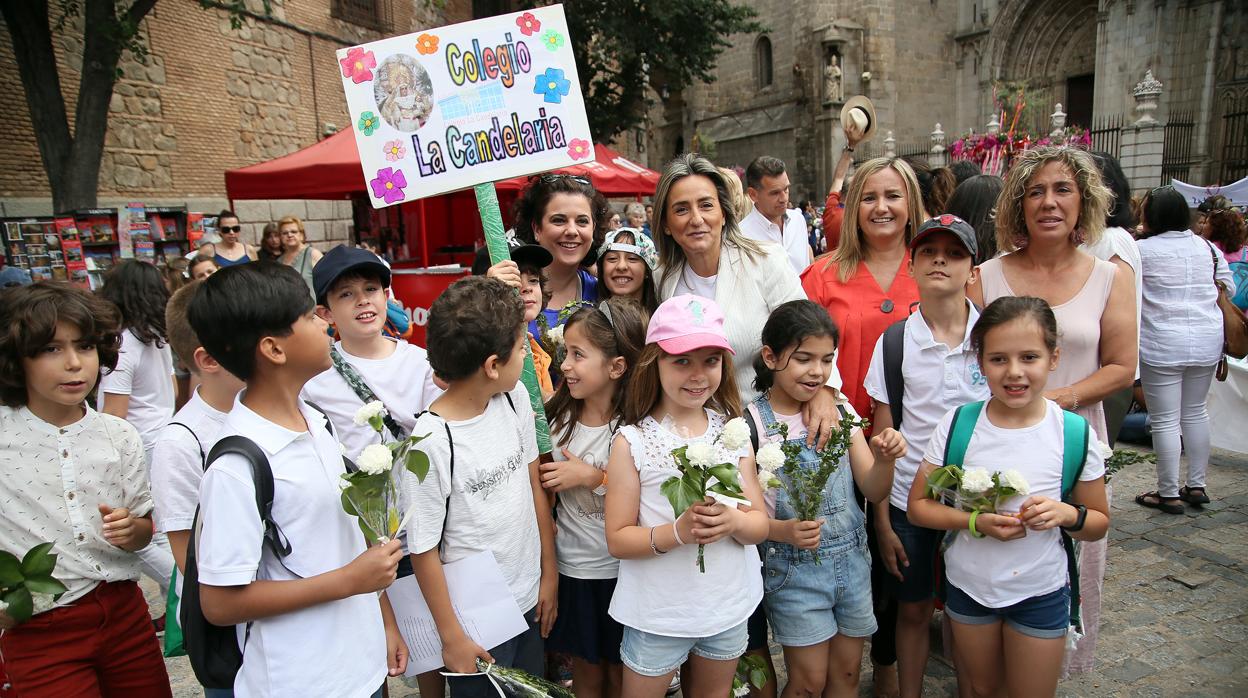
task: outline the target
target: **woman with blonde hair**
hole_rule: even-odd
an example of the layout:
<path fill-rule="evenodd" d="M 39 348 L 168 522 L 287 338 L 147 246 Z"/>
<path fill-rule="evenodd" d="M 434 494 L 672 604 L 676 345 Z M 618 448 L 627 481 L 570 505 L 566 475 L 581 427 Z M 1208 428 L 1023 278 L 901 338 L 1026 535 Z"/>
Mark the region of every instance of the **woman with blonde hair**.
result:
<path fill-rule="evenodd" d="M 282 255 L 278 258 L 280 262 L 294 268 L 302 276 L 310 291 L 314 296 L 312 276 L 314 266 L 319 262 L 323 255 L 321 251 L 307 244 L 305 231 L 303 222 L 296 216 L 285 216 L 278 221 L 278 226 L 282 241 Z"/>
<path fill-rule="evenodd" d="M 752 207 L 752 203 L 745 194 L 742 182 L 736 171 L 729 168 L 719 167 L 719 171 L 723 174 L 729 193 L 731 199 L 734 203 L 734 207 L 738 222 L 748 214 Z"/>
<path fill-rule="evenodd" d="M 968 288 L 968 297 L 982 307 L 1003 295 L 1039 297 L 1050 305 L 1058 321 L 1060 362 L 1047 381 L 1045 396 L 1066 409 L 1085 416 L 1099 441 L 1108 441 L 1102 399 L 1133 384 L 1138 355 L 1134 283 L 1131 275 L 1111 262 L 1100 260 L 1078 248 L 1082 244 L 1096 245 L 1103 233 L 1112 198 L 1092 157 L 1085 151 L 1065 146 L 1045 146 L 1026 151 L 1017 158 L 1008 173 L 997 207 L 997 245 L 1005 255 L 985 262 L 979 267 L 981 283 Z M 1087 671 L 1093 668 L 1106 549 L 1105 540 L 1083 543 L 1080 552 L 1080 580 L 1085 635 L 1074 652 L 1066 653 L 1067 672 Z"/>
<path fill-rule="evenodd" d="M 908 163 L 896 157 L 881 157 L 864 162 L 853 175 L 846 199 L 837 249 L 816 258 L 800 277 L 808 297 L 826 308 L 841 333 L 837 351 L 837 365 L 843 385 L 841 389 L 858 415 L 872 415 L 872 402 L 863 385 L 877 341 L 890 324 L 905 319 L 919 299 L 917 284 L 907 271 L 910 260 L 908 244 L 924 220 L 923 202 L 916 175 Z M 872 589 L 876 596 L 878 631 L 872 636 L 871 655 L 876 696 L 897 692 L 895 635 L 897 605 L 894 599 L 883 603 L 885 568 L 880 559 L 876 539 L 876 527 L 888 522 L 888 507 L 867 506 L 867 515 L 877 526 L 866 526 L 872 554 Z"/>

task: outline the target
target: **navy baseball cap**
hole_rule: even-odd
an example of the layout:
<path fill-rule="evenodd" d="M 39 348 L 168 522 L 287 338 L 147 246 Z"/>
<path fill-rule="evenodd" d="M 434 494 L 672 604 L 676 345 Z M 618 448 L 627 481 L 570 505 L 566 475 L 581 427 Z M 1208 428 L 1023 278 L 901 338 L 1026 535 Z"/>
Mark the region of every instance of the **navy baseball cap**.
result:
<path fill-rule="evenodd" d="M 364 249 L 340 244 L 326 253 L 313 269 L 313 286 L 317 304 L 325 305 L 327 293 L 336 281 L 345 274 L 354 270 L 366 271 L 377 274 L 386 288 L 391 285 L 391 270 L 373 253 Z"/>
<path fill-rule="evenodd" d="M 971 225 L 962 219 L 952 214 L 942 214 L 924 222 L 920 227 L 908 246 L 911 250 L 915 249 L 918 245 L 927 235 L 937 232 L 948 232 L 953 234 L 974 258 L 977 254 L 977 240 L 975 231 Z"/>

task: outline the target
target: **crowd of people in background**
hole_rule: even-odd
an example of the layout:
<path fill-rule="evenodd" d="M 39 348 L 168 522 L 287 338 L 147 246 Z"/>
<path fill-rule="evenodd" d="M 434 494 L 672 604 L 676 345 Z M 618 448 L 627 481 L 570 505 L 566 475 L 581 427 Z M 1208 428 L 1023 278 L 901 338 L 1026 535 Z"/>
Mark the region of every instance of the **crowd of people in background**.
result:
<path fill-rule="evenodd" d="M 253 246 L 233 211 L 218 215 L 219 238 L 163 272 L 140 260 L 118 263 L 98 293 L 1 272 L 0 348 L 0 549 L 22 551 L 52 540 L 64 596 L 36 596 L 33 617 L 18 624 L 12 605 L 0 606 L 0 656 L 19 695 L 171 695 L 156 635 L 175 619 L 151 621 L 136 581 L 141 571 L 157 581 L 176 615 L 188 573 L 206 622 L 238 629 L 241 666 L 205 694 L 376 696 L 409 658 L 385 589 L 398 578 L 413 576 L 433 617 L 449 680 L 433 670 L 416 678 L 423 695 L 492 696 L 478 660 L 560 678 L 546 654 L 568 657 L 576 696 L 729 695 L 742 655 L 768 667 L 770 680 L 751 694 L 778 694 L 768 640 L 783 647 L 787 696 L 855 696 L 868 637 L 875 695 L 921 696 L 933 614 L 941 608 L 963 696 L 1053 696 L 1061 676 L 1094 668 L 1109 514 L 1104 461 L 1128 410 L 1147 405 L 1157 457 L 1157 487 L 1134 501 L 1172 515 L 1209 503 L 1210 420 L 1205 401 L 1225 342 L 1215 279 L 1244 310 L 1248 254 L 1243 214 L 1217 196 L 1193 211 L 1171 186 L 1133 196 L 1114 157 L 1067 147 L 1037 147 L 1017 155 L 1002 179 L 963 161 L 936 168 L 890 156 L 852 163 L 865 131 L 849 127 L 824 206 L 791 206 L 786 163 L 763 154 L 739 173 L 690 152 L 666 164 L 652 200 L 613 208 L 586 177 L 554 173 L 533 176 L 516 203 L 505 262 L 479 252 L 472 276 L 453 283 L 430 307 L 424 348 L 406 342 L 393 323 L 390 267 L 371 238 L 323 251 L 308 243 L 303 222 L 292 215 L 267 224 Z M 427 476 L 401 475 L 410 524 L 396 540 L 366 541 L 338 501 L 343 459 L 362 461 L 369 447 L 414 436 L 429 465 Z M 524 618 L 524 631 L 496 647 L 480 647 L 453 610 L 443 567 L 480 552 L 491 552 Z M 929 476 L 947 466 L 997 473 L 1015 492 L 984 512 L 930 496 Z M 695 498 L 674 510 L 669 490 L 677 450 L 715 465 L 718 483 L 739 485 L 736 497 Z M 247 438 L 271 469 L 271 511 L 258 510 L 254 455 L 213 447 L 231 436 Z M 793 488 L 833 464 L 810 512 Z M 552 454 L 538 454 L 534 396 L 549 418 Z M 538 396 L 518 381 L 528 356 L 538 372 Z M 357 415 L 374 402 L 383 406 L 379 430 Z"/>

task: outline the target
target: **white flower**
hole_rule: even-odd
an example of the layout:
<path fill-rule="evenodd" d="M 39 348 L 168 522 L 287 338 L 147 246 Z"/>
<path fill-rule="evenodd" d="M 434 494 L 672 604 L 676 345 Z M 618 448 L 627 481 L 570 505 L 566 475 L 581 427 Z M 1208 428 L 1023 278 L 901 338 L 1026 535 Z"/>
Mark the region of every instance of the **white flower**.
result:
<path fill-rule="evenodd" d="M 1029 484 L 1021 473 L 1016 470 L 1010 469 L 1000 474 L 1000 480 L 1002 484 L 1014 489 L 1018 495 L 1024 496 L 1029 494 Z"/>
<path fill-rule="evenodd" d="M 374 400 L 365 404 L 357 410 L 353 420 L 356 426 L 363 426 L 369 424 L 370 420 L 378 416 L 386 414 L 384 404 L 378 400 Z"/>
<path fill-rule="evenodd" d="M 981 493 L 986 491 L 992 487 L 993 483 L 991 475 L 986 469 L 980 468 L 969 468 L 964 471 L 961 483 L 961 490 L 965 492 L 974 493 Z"/>
<path fill-rule="evenodd" d="M 548 330 L 547 335 L 548 341 L 554 346 L 562 345 L 564 342 L 564 325 L 560 325 Z"/>
<path fill-rule="evenodd" d="M 784 464 L 785 460 L 785 455 L 780 444 L 772 442 L 762 446 L 757 453 L 756 460 L 760 469 L 772 472 L 778 471 Z"/>
<path fill-rule="evenodd" d="M 7 603 L 2 600 L 0 600 L 0 613 L 3 613 L 7 611 L 8 605 Z"/>
<path fill-rule="evenodd" d="M 31 592 L 33 607 L 33 613 L 38 614 L 50 610 L 56 606 L 56 601 L 53 594 L 49 594 L 37 592 Z"/>
<path fill-rule="evenodd" d="M 714 464 L 714 450 L 709 443 L 695 443 L 689 445 L 686 450 L 686 457 L 692 465 L 700 467 L 708 467 Z"/>
<path fill-rule="evenodd" d="M 371 475 L 387 472 L 391 469 L 393 462 L 391 451 L 387 446 L 380 444 L 371 444 L 363 450 L 357 460 L 357 465 L 362 472 Z"/>
<path fill-rule="evenodd" d="M 745 446 L 749 442 L 750 436 L 750 430 L 744 419 L 738 417 L 730 420 L 725 424 L 721 433 L 720 438 L 721 443 L 728 449 L 733 451 L 738 450 Z"/>
<path fill-rule="evenodd" d="M 750 691 L 750 686 L 740 686 L 733 689 L 733 698 L 740 698 L 749 695 Z"/>

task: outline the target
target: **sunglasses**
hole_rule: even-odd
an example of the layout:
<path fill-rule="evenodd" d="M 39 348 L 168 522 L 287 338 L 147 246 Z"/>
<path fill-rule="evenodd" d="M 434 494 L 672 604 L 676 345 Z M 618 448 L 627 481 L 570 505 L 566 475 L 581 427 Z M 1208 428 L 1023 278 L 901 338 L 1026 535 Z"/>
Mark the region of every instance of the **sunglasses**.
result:
<path fill-rule="evenodd" d="M 584 176 L 564 174 L 549 174 L 544 174 L 539 177 L 540 181 L 545 184 L 552 184 L 565 179 L 573 181 L 586 186 L 592 186 L 590 179 Z"/>
<path fill-rule="evenodd" d="M 220 226 L 220 232 L 225 233 L 238 233 L 242 231 L 241 225 L 237 225 L 233 226 Z"/>

